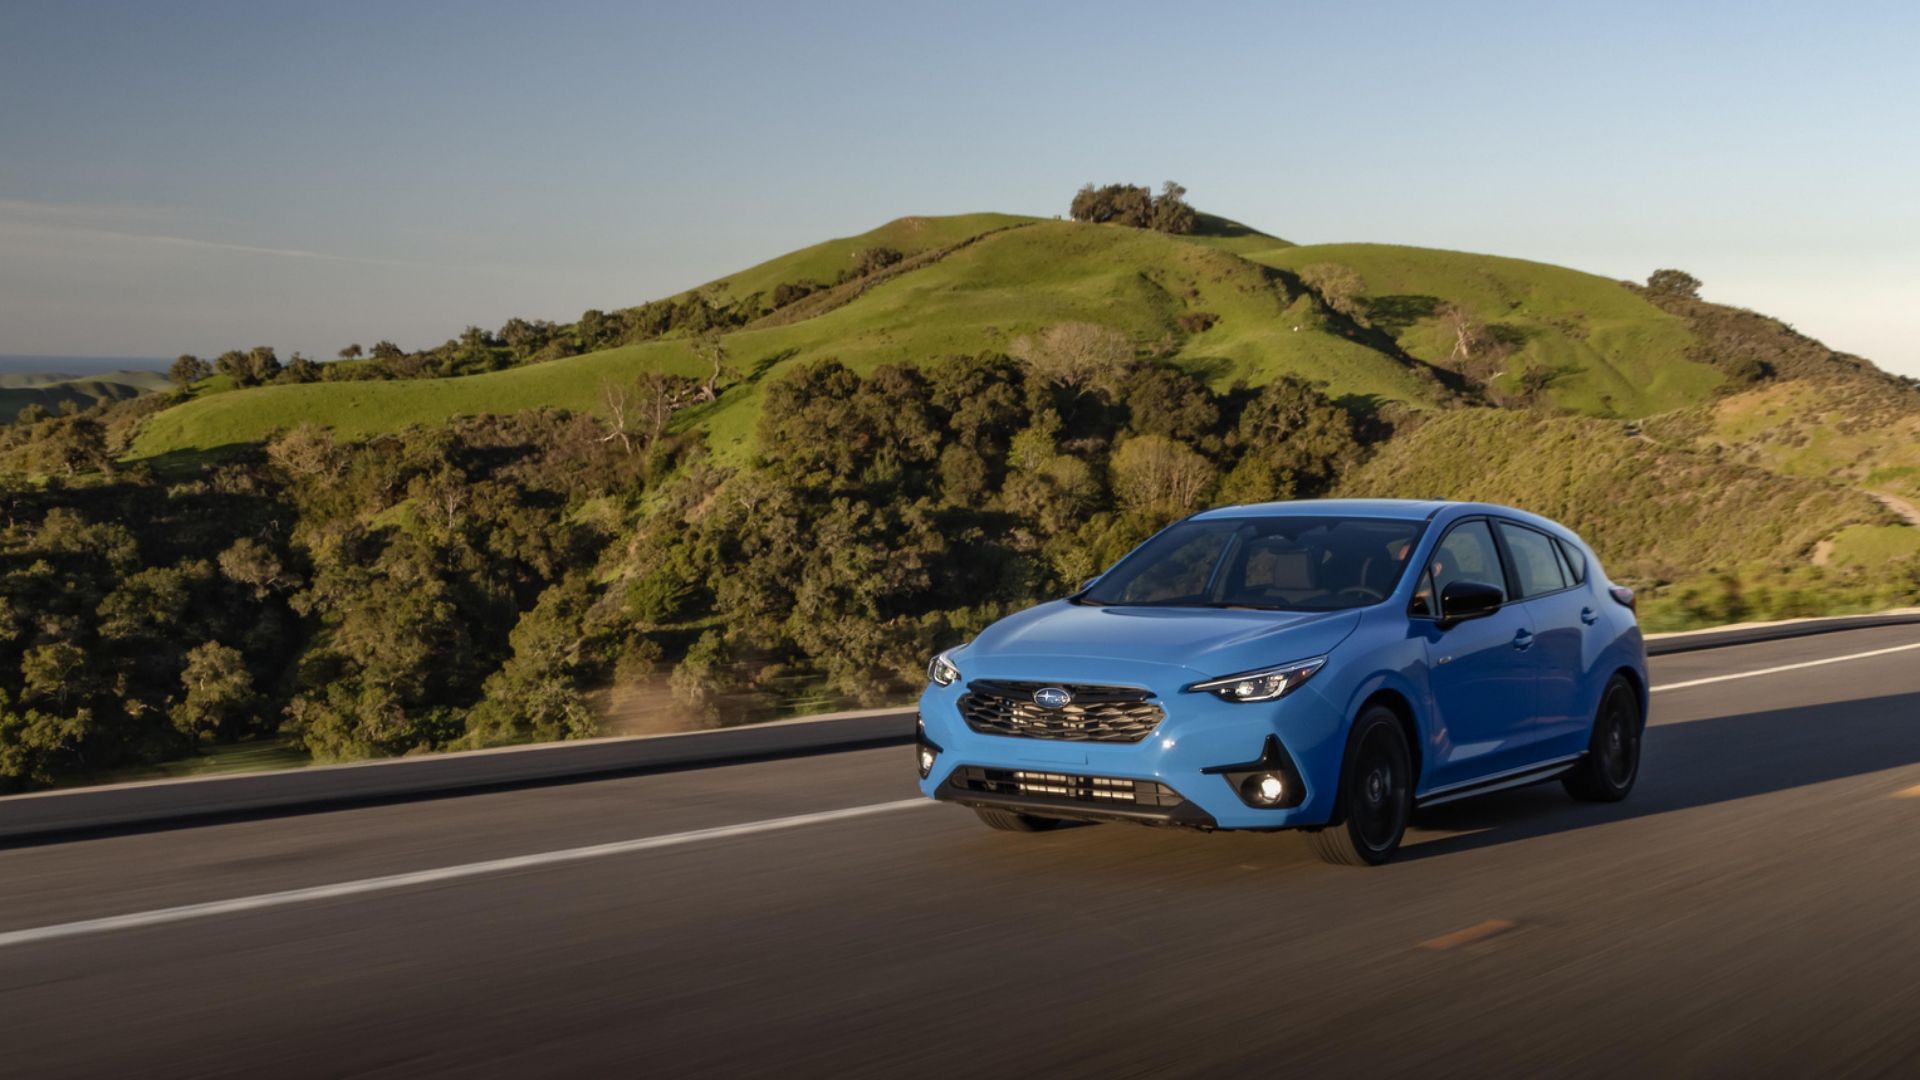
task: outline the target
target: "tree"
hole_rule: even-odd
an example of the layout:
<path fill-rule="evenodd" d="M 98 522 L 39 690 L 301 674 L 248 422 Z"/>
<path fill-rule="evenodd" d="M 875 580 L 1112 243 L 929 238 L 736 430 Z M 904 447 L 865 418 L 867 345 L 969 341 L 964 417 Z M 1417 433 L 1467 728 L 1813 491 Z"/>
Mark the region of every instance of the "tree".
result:
<path fill-rule="evenodd" d="M 252 385 L 252 374 L 247 354 L 238 350 L 228 350 L 220 355 L 215 362 L 216 371 L 227 376 L 237 385 L 242 386 Z"/>
<path fill-rule="evenodd" d="M 1086 184 L 1076 193 L 1070 205 L 1070 215 L 1074 220 L 1153 229 L 1167 233 L 1186 234 L 1193 232 L 1197 225 L 1197 213 L 1183 200 L 1187 190 L 1173 181 L 1167 181 L 1158 199 L 1148 187 L 1114 183 L 1102 187 Z"/>
<path fill-rule="evenodd" d="M 1178 442 L 1160 435 L 1143 435 L 1126 440 L 1113 455 L 1110 463 L 1115 493 L 1128 508 L 1157 521 L 1169 520 L 1191 511 L 1211 486 L 1216 474 L 1214 466 L 1198 453 Z"/>
<path fill-rule="evenodd" d="M 1692 275 L 1678 269 L 1658 269 L 1651 274 L 1647 280 L 1647 291 L 1655 296 L 1695 300 L 1699 299 L 1702 282 Z"/>
<path fill-rule="evenodd" d="M 297 383 L 305 383 L 317 381 L 321 378 L 321 369 L 318 363 L 302 354 L 295 352 L 277 381 Z"/>
<path fill-rule="evenodd" d="M 1217 432 L 1220 416 L 1212 394 L 1201 380 L 1187 372 L 1169 365 L 1155 364 L 1140 367 L 1127 378 L 1121 388 L 1121 396 L 1128 409 L 1128 426 L 1137 434 L 1158 434 L 1196 446 L 1219 445 Z"/>
<path fill-rule="evenodd" d="M 273 348 L 269 346 L 257 346 L 248 352 L 246 362 L 250 377 L 250 385 L 268 382 L 282 372 L 282 366 Z"/>
<path fill-rule="evenodd" d="M 241 653 L 216 641 L 209 641 L 188 652 L 180 678 L 186 694 L 168 713 L 174 727 L 191 738 L 236 733 L 248 727 L 257 715 L 261 703 Z"/>
<path fill-rule="evenodd" d="M 22 655 L 20 670 L 25 699 L 41 701 L 63 709 L 68 705 L 70 696 L 80 689 L 89 666 L 87 652 L 70 642 L 58 641 L 28 650 Z"/>
<path fill-rule="evenodd" d="M 57 420 L 43 443 L 39 445 L 40 458 L 46 471 L 69 477 L 85 472 L 106 471 L 111 469 L 113 460 L 107 446 L 105 429 L 90 415 L 73 415 Z"/>
<path fill-rule="evenodd" d="M 1299 270 L 1299 276 L 1303 284 L 1313 291 L 1328 309 L 1346 316 L 1362 326 L 1367 325 L 1363 304 L 1365 285 L 1358 273 L 1350 267 L 1339 263 L 1322 262 L 1307 265 Z"/>
<path fill-rule="evenodd" d="M 692 347 L 696 355 L 708 363 L 710 368 L 708 376 L 701 384 L 697 393 L 698 401 L 709 402 L 716 400 L 719 393 L 719 383 L 723 377 L 736 374 L 726 363 L 729 352 L 718 334 L 708 333 L 701 335 L 694 340 Z"/>
<path fill-rule="evenodd" d="M 345 359 L 354 359 L 359 358 L 364 355 L 364 350 L 358 342 L 350 344 L 339 352 L 339 357 Z"/>
<path fill-rule="evenodd" d="M 1472 361 L 1477 351 L 1484 349 L 1490 342 L 1486 326 L 1472 311 L 1461 305 L 1449 302 L 1441 306 L 1437 313 L 1443 325 L 1453 336 L 1454 344 L 1447 361 L 1463 364 Z"/>
<path fill-rule="evenodd" d="M 213 372 L 212 365 L 196 356 L 189 354 L 183 354 L 174 361 L 169 370 L 169 378 L 178 386 L 185 387 L 210 376 Z"/>
<path fill-rule="evenodd" d="M 852 277 L 862 277 L 902 262 L 903 256 L 901 252 L 889 247 L 877 246 L 860 250 L 853 255 Z"/>
<path fill-rule="evenodd" d="M 633 451 L 632 415 L 637 411 L 633 388 L 627 384 L 611 379 L 604 379 L 601 386 L 602 415 L 607 431 L 601 438 L 601 442 L 619 441 L 624 451 L 630 455 Z"/>
<path fill-rule="evenodd" d="M 1286 375 L 1267 384 L 1242 410 L 1232 439 L 1242 450 L 1242 459 L 1230 479 L 1234 501 L 1262 501 L 1299 494 L 1317 495 L 1323 493 L 1346 467 L 1359 460 L 1362 447 L 1351 415 L 1305 381 Z"/>
<path fill-rule="evenodd" d="M 638 381 L 639 401 L 638 420 L 646 441 L 645 445 L 650 449 L 664 436 L 674 413 L 691 404 L 702 394 L 702 389 L 690 378 L 660 371 L 650 371 L 641 375 Z"/>
<path fill-rule="evenodd" d="M 269 461 L 294 477 L 335 476 L 342 466 L 342 455 L 329 430 L 308 420 L 296 426 L 267 445 L 266 450 Z"/>
<path fill-rule="evenodd" d="M 1110 327 L 1088 322 L 1067 322 L 1048 327 L 1035 334 L 1021 337 L 1008 350 L 1015 358 L 1024 361 L 1039 380 L 1079 393 L 1095 387 L 1116 386 L 1135 362 L 1135 351 L 1132 342 L 1121 332 Z"/>
<path fill-rule="evenodd" d="M 1153 201 L 1149 224 L 1152 229 L 1165 233 L 1177 235 L 1191 234 L 1197 226 L 1197 213 L 1183 200 L 1187 189 L 1169 179 L 1164 184 L 1161 195 Z"/>
<path fill-rule="evenodd" d="M 250 537 L 241 537 L 219 555 L 218 562 L 222 574 L 230 580 L 248 588 L 256 600 L 263 600 L 274 592 L 295 584 L 295 580 L 286 571 L 281 561 L 270 547 Z"/>

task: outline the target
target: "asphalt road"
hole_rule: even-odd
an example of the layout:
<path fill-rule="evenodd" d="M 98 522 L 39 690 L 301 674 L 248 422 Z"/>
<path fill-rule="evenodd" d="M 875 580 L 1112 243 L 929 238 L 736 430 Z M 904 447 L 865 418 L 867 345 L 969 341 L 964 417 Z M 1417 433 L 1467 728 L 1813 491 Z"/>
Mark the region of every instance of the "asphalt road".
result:
<path fill-rule="evenodd" d="M 964 809 L 910 803 L 909 749 L 899 748 L 108 837 L 0 851 L 0 1076 L 460 1076 L 1439 1075 L 1920 1075 L 1920 648 L 1692 686 L 1678 684 L 1920 642 L 1920 627 L 1860 631 L 1656 659 L 1654 713 L 1639 790 L 1621 807 L 1576 805 L 1550 784 L 1432 811 L 1397 863 L 1373 871 L 1322 866 L 1293 835 L 1212 835 L 1111 825 L 1024 836 L 987 832 Z M 865 806 L 864 814 L 761 826 L 769 820 Z M 174 908 L 315 889 L 182 915 Z M 372 878 L 465 867 L 396 883 Z M 526 855 L 508 869 L 471 864 Z"/>

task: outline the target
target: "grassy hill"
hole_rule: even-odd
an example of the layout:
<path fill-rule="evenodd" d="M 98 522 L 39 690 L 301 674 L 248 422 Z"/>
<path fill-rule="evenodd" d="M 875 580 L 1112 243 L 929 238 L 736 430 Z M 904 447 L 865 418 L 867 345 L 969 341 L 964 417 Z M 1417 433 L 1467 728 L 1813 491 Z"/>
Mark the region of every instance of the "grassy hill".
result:
<path fill-rule="evenodd" d="M 1247 253 L 1249 259 L 1294 272 L 1326 263 L 1352 269 L 1363 282 L 1365 316 L 1409 354 L 1436 366 L 1460 368 L 1464 362 L 1452 358 L 1457 338 L 1443 317 L 1443 305 L 1454 304 L 1471 312 L 1487 331 L 1491 388 L 1511 398 L 1524 397 L 1526 372 L 1536 371 L 1547 401 L 1560 409 L 1591 416 L 1638 417 L 1699 402 L 1724 381 L 1715 369 L 1688 356 L 1694 340 L 1685 320 L 1661 310 L 1616 281 L 1560 267 L 1501 257 L 1383 244 L 1330 244 L 1279 248 Z"/>
<path fill-rule="evenodd" d="M 1750 559 L 1804 565 L 1818 546 L 1834 566 L 1861 565 L 1915 548 L 1916 532 L 1863 492 L 1920 498 L 1920 394 L 1763 316 L 1689 299 L 1662 298 L 1606 278 L 1524 260 L 1378 244 L 1295 245 L 1224 218 L 1203 214 L 1195 236 L 1000 214 L 907 218 L 775 258 L 695 290 L 729 303 L 806 280 L 830 287 L 752 321 L 722 338 L 736 376 L 715 403 L 681 413 L 678 423 L 699 430 L 723 464 L 749 458 L 765 385 L 796 365 L 832 357 L 861 373 L 883 363 L 936 363 L 951 355 L 1007 352 L 1022 335 L 1065 321 L 1097 322 L 1123 331 L 1141 351 L 1191 371 L 1218 389 L 1300 375 L 1361 412 L 1392 402 L 1418 414 L 1476 400 L 1516 408 L 1444 414 L 1389 444 L 1347 484 L 1355 493 L 1460 496 L 1526 505 L 1566 521 L 1625 558 L 1616 571 L 1649 582 Z M 699 377 L 706 369 L 687 338 L 669 337 L 527 366 L 455 378 L 276 385 L 196 397 L 146 419 L 128 457 L 135 460 L 250 443 L 311 419 L 349 438 L 540 406 L 598 412 L 606 388 L 652 369 Z M 906 257 L 889 269 L 834 285 L 870 247 L 894 248 Z M 1649 418 L 1641 440 L 1619 425 L 1574 417 Z M 1476 328 L 1469 356 L 1455 349 L 1461 318 Z M 1343 299 L 1323 285 L 1331 267 L 1350 284 Z"/>
<path fill-rule="evenodd" d="M 745 378 L 694 421 L 707 424 L 714 447 L 725 457 L 744 453 L 764 380 L 787 366 L 831 355 L 859 371 L 886 362 L 929 362 L 953 354 L 1007 350 L 1020 335 L 1063 321 L 1086 320 L 1117 327 L 1143 346 L 1223 386 L 1240 379 L 1257 385 L 1285 372 L 1324 382 L 1334 395 L 1427 406 L 1445 398 L 1444 389 L 1425 366 L 1356 339 L 1350 328 L 1263 268 L 1211 243 L 1134 229 L 986 216 L 933 220 L 906 233 L 950 247 L 973 231 L 978 241 L 867 290 L 851 302 L 790 325 L 750 327 L 725 336 L 731 363 Z M 434 380 L 283 385 L 205 396 L 151 418 L 132 450 L 135 458 L 249 442 L 304 420 L 317 420 L 345 436 L 359 436 L 483 412 L 508 412 L 540 405 L 597 409 L 603 384 L 655 368 L 694 376 L 703 370 L 686 340 L 667 339 L 483 375 Z M 850 251 L 905 228 L 898 221 L 884 230 L 809 250 L 728 278 L 726 288 L 758 291 L 771 282 L 842 263 Z M 1214 321 L 1198 333 L 1181 328 L 1181 316 L 1205 314 Z M 1249 239 L 1239 235 L 1210 238 L 1233 243 Z"/>
<path fill-rule="evenodd" d="M 1043 219 L 996 213 L 977 213 L 960 215 L 903 217 L 858 235 L 825 241 L 769 260 L 700 287 L 697 291 L 707 291 L 734 298 L 760 293 L 769 294 L 780 284 L 807 281 L 829 284 L 854 264 L 855 256 L 863 250 L 879 247 L 890 248 L 909 256 L 944 248 L 992 231 Z"/>

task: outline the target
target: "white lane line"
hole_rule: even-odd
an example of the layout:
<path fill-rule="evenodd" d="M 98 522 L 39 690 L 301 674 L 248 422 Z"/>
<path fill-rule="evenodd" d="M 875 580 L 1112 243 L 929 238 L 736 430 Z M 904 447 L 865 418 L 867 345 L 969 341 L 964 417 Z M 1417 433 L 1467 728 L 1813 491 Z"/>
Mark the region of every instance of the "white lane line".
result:
<path fill-rule="evenodd" d="M 324 885 L 45 926 L 0 933 L 0 948 L 84 935 L 130 929 L 458 880 L 467 878 L 814 825 L 936 804 L 922 798 L 895 801 L 498 859 Z"/>
<path fill-rule="evenodd" d="M 1660 692 L 1786 672 L 1901 652 L 1920 648 L 1920 643 L 1909 644 L 1749 671 L 1701 678 L 1656 686 L 1652 688 L 1652 692 Z"/>

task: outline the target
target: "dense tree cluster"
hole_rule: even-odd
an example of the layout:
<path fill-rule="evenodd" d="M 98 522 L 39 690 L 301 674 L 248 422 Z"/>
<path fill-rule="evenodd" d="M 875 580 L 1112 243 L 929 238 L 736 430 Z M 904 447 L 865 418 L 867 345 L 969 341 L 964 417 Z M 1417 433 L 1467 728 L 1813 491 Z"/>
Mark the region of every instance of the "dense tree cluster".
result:
<path fill-rule="evenodd" d="M 1320 492 L 1360 451 L 1351 417 L 1309 385 L 1287 378 L 1262 388 L 1217 393 L 1183 370 L 1156 363 L 1116 363 L 1062 380 L 1055 371 L 1006 356 L 952 358 L 924 368 L 883 366 L 863 376 L 833 361 L 811 364 L 770 388 L 762 410 L 759 465 L 722 481 L 698 472 L 682 480 L 688 514 L 660 516 L 642 528 L 623 570 L 631 611 L 664 622 L 705 614 L 715 622 L 692 646 L 674 678 L 684 698 L 697 702 L 733 696 L 729 714 L 780 694 L 784 679 L 811 674 L 845 700 L 876 701 L 913 685 L 929 650 L 955 642 L 1010 609 L 1069 590 L 1167 522 L 1219 499 L 1249 501 Z"/>
<path fill-rule="evenodd" d="M 1076 193 L 1070 206 L 1070 216 L 1077 221 L 1117 224 L 1181 235 L 1193 233 L 1198 224 L 1196 212 L 1185 201 L 1186 189 L 1173 181 L 1167 181 L 1157 197 L 1149 187 L 1123 184 L 1111 184 L 1098 187 L 1088 183 Z"/>
<path fill-rule="evenodd" d="M 544 410 L 344 443 L 309 425 L 185 476 L 111 468 L 109 415 L 33 416 L 0 460 L 17 461 L 0 536 L 0 787 L 28 786 L 127 763 L 181 756 L 211 743 L 278 735 L 326 760 L 592 733 L 596 687 L 647 676 L 687 707 L 739 718 L 799 700 L 871 702 L 913 685 L 929 650 L 955 642 L 1008 610 L 1072 588 L 1165 522 L 1212 501 L 1320 493 L 1360 449 L 1349 415 L 1297 380 L 1218 393 L 1180 368 L 1136 359 L 1124 336 L 1083 324 L 1033 333 L 1024 357 L 961 357 L 859 373 L 830 360 L 806 366 L 765 388 L 757 460 L 729 470 L 711 464 L 697 435 L 672 430 L 676 409 L 713 391 L 697 380 L 654 374 L 618 390 L 634 410 L 625 421 Z"/>

